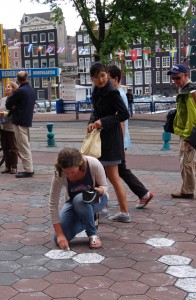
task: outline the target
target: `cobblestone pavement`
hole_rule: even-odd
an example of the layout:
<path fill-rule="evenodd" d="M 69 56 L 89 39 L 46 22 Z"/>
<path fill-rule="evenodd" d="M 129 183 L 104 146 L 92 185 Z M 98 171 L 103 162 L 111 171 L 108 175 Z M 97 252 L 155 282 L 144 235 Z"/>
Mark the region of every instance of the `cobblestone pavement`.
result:
<path fill-rule="evenodd" d="M 93 251 L 89 249 L 86 236 L 83 232 L 70 243 L 71 251 L 62 251 L 57 248 L 52 240 L 52 229 L 48 213 L 48 199 L 51 177 L 53 170 L 53 163 L 59 148 L 63 146 L 60 142 L 54 147 L 47 147 L 44 141 L 37 142 L 32 139 L 32 144 L 35 174 L 33 178 L 17 179 L 11 174 L 0 174 L 1 189 L 0 202 L 0 299 L 25 300 L 33 299 L 40 300 L 56 299 L 61 300 L 82 299 L 97 299 L 110 300 L 114 299 L 127 300 L 145 300 L 149 299 L 166 300 L 196 300 L 196 200 L 172 200 L 170 194 L 178 190 L 181 184 L 181 178 L 178 170 L 177 153 L 177 144 L 172 145 L 172 151 L 161 151 L 160 145 L 140 144 L 133 145 L 132 152 L 128 153 L 127 158 L 128 164 L 140 179 L 154 194 L 153 201 L 143 210 L 134 209 L 138 198 L 131 193 L 126 185 L 128 205 L 132 219 L 131 223 L 124 224 L 112 222 L 106 219 L 99 219 L 99 235 L 103 243 L 103 248 Z M 110 192 L 109 209 L 113 212 L 118 212 L 118 204 L 111 185 Z M 45 121 L 55 121 L 50 115 L 51 120 L 44 116 Z M 63 203 L 63 197 L 61 197 L 61 206 Z"/>

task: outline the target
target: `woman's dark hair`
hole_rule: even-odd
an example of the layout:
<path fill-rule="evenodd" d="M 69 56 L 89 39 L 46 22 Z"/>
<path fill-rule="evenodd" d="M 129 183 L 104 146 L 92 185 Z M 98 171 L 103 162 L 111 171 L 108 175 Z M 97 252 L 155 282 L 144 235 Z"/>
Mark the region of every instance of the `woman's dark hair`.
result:
<path fill-rule="evenodd" d="M 90 69 L 90 76 L 93 77 L 98 75 L 100 71 L 101 72 L 106 72 L 107 74 L 107 66 L 103 64 L 103 63 L 99 61 L 100 62 L 97 62 L 93 63 Z"/>
<path fill-rule="evenodd" d="M 57 160 L 55 165 L 56 171 L 60 177 L 61 175 L 62 177 L 62 169 L 74 167 L 79 167 L 79 170 L 84 172 L 86 168 L 86 163 L 82 155 L 77 148 L 73 148 L 66 147 L 62 149 L 58 154 Z"/>

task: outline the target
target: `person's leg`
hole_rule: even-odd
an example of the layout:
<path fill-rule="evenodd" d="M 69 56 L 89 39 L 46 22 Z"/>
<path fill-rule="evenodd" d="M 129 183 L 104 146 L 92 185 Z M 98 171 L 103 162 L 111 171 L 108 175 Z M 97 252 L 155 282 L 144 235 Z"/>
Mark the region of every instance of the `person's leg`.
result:
<path fill-rule="evenodd" d="M 121 163 L 121 164 L 118 165 L 119 175 L 123 180 L 129 187 L 132 192 L 136 195 L 137 195 L 139 199 L 146 195 L 146 194 L 148 191 L 145 187 L 139 180 L 131 171 L 131 170 L 126 168 L 126 162 L 124 158 Z"/>
<path fill-rule="evenodd" d="M 59 215 L 60 219 L 60 221 L 64 235 L 65 235 L 68 241 L 72 240 L 76 235 L 85 229 L 84 224 L 83 226 L 75 211 L 74 210 L 72 201 L 69 201 L 65 203 L 61 210 Z M 54 232 L 54 239 L 56 243 L 57 237 L 56 239 L 56 235 Z"/>
<path fill-rule="evenodd" d="M 32 153 L 31 152 L 30 143 L 29 128 L 21 126 L 14 126 L 15 128 L 15 135 L 19 152 L 20 157 L 22 161 L 24 172 L 32 173 L 33 171 Z"/>
<path fill-rule="evenodd" d="M 119 176 L 118 169 L 118 165 L 112 165 L 110 166 L 105 166 L 106 173 L 109 180 L 113 186 L 120 206 L 120 211 L 123 213 L 128 213 L 127 202 L 126 198 L 126 194 L 125 189 L 121 180 Z"/>
<path fill-rule="evenodd" d="M 180 169 L 183 182 L 182 184 L 181 191 L 182 194 L 194 194 L 195 188 L 195 168 L 194 161 L 195 151 L 192 147 L 188 147 L 188 149 L 185 149 L 184 146 L 184 142 L 182 138 L 181 137 L 180 144 L 180 149 L 179 153 L 180 161 Z"/>
<path fill-rule="evenodd" d="M 11 163 L 11 169 L 16 171 L 18 162 L 18 152 L 17 145 L 15 137 L 15 133 L 11 131 L 9 131 L 8 135 L 9 147 Z"/>
<path fill-rule="evenodd" d="M 4 173 L 9 172 L 11 168 L 11 161 L 9 148 L 8 133 L 7 131 L 1 130 L 1 146 L 2 148 L 5 161 L 5 170 L 1 172 Z"/>

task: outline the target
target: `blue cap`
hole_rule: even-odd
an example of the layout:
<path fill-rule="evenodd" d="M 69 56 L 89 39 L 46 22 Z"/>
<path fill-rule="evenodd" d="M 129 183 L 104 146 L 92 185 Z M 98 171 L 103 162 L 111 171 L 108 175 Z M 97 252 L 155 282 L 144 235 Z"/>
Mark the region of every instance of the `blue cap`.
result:
<path fill-rule="evenodd" d="M 170 71 L 167 72 L 167 75 L 176 74 L 183 73 L 187 74 L 188 72 L 187 67 L 182 64 L 177 64 L 173 66 Z"/>

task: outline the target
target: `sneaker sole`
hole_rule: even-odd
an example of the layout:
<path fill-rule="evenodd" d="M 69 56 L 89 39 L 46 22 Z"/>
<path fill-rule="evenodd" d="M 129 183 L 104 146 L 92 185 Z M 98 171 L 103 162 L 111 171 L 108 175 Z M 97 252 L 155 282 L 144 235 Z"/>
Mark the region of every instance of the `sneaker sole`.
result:
<path fill-rule="evenodd" d="M 117 219 L 119 220 L 115 219 L 117 220 L 108 218 L 109 221 L 117 222 L 126 223 L 130 223 L 131 222 L 131 218 L 130 220 L 121 220 Z"/>

